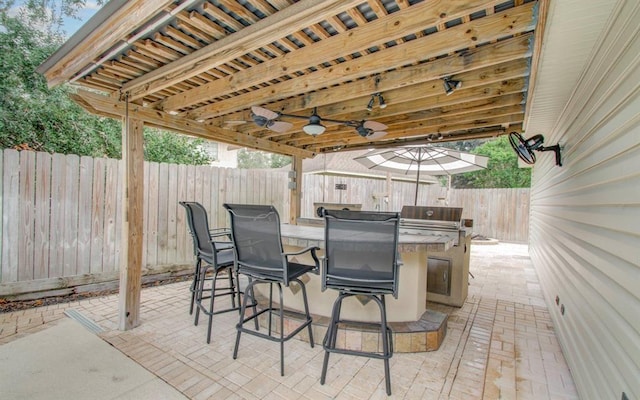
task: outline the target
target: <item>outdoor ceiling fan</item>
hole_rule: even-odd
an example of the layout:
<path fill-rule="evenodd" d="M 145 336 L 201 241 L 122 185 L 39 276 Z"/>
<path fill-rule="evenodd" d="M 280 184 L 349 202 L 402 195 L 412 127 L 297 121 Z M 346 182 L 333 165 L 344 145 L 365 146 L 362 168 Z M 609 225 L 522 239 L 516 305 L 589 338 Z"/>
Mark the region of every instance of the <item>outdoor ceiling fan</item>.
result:
<path fill-rule="evenodd" d="M 543 146 L 544 139 L 543 135 L 538 134 L 533 136 L 528 139 L 524 139 L 520 133 L 516 132 L 511 132 L 509 135 L 509 140 L 512 147 L 516 152 L 521 160 L 528 164 L 534 164 L 536 161 L 534 150 L 543 152 L 548 151 L 554 151 L 556 164 L 558 166 L 562 166 L 561 157 L 561 150 L 559 144 L 547 147 Z"/>
<path fill-rule="evenodd" d="M 251 116 L 254 122 L 257 125 L 279 133 L 283 133 L 292 128 L 293 124 L 278 119 L 282 117 L 300 119 L 307 119 L 308 123 L 303 127 L 303 131 L 309 135 L 316 136 L 323 133 L 326 128 L 321 122 L 328 122 L 353 127 L 360 136 L 373 140 L 378 139 L 386 135 L 387 126 L 379 122 L 366 120 L 358 121 L 351 120 L 347 121 L 321 118 L 317 113 L 317 109 L 315 107 L 310 117 L 287 114 L 276 112 L 257 106 L 251 106 Z"/>

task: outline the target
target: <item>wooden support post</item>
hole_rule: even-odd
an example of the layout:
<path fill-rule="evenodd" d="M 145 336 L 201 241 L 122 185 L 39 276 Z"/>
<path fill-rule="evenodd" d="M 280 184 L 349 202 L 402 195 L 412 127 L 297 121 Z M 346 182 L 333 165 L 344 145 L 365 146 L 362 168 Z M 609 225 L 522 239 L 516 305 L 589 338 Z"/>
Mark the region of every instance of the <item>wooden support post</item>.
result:
<path fill-rule="evenodd" d="M 292 156 L 292 171 L 294 174 L 293 178 L 290 178 L 289 181 L 294 183 L 293 187 L 290 191 L 290 214 L 289 223 L 293 225 L 297 225 L 297 220 L 300 216 L 301 203 L 302 173 L 302 164 L 303 158 L 299 156 Z"/>
<path fill-rule="evenodd" d="M 143 216 L 144 172 L 143 131 L 144 123 L 140 120 L 127 118 L 126 114 L 123 120 L 122 141 L 122 156 L 124 164 L 123 195 L 123 210 L 120 263 L 119 308 L 119 330 L 130 330 L 139 325 L 143 239 Z"/>

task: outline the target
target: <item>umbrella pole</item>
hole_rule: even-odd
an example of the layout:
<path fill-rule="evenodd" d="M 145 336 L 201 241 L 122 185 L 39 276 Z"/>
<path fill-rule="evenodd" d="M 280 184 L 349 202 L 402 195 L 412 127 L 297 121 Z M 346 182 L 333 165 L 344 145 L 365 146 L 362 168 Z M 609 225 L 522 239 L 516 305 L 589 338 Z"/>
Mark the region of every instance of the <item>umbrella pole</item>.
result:
<path fill-rule="evenodd" d="M 419 189 L 420 168 L 420 163 L 418 161 L 417 175 L 416 184 L 415 197 L 414 202 L 414 206 L 417 206 L 418 193 Z"/>

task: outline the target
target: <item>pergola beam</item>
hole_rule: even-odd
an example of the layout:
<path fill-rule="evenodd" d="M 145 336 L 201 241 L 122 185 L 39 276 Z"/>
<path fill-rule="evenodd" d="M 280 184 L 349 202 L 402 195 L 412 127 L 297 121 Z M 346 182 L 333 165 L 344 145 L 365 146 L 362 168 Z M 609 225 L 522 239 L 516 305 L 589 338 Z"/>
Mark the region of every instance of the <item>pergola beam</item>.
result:
<path fill-rule="evenodd" d="M 104 8 L 113 7 L 113 12 L 101 12 L 101 15 L 109 15 L 107 20 L 99 24 L 97 28 L 85 35 L 84 30 L 93 28 L 89 25 L 82 28 L 49 59 L 38 68 L 38 72 L 44 73 L 49 87 L 53 87 L 71 79 L 76 72 L 91 63 L 119 42 L 121 37 L 142 21 L 146 21 L 170 4 L 172 0 L 152 1 L 135 0 L 121 1 L 110 1 Z"/>
<path fill-rule="evenodd" d="M 230 130 L 210 126 L 178 116 L 156 110 L 152 110 L 139 105 L 129 104 L 129 117 L 143 121 L 148 125 L 188 135 L 221 142 L 270 152 L 307 158 L 315 156 L 315 153 L 302 149 L 254 137 L 250 135 Z M 72 98 L 90 112 L 108 117 L 124 117 L 126 110 L 126 104 L 111 97 L 101 95 L 83 90 L 79 90 Z"/>

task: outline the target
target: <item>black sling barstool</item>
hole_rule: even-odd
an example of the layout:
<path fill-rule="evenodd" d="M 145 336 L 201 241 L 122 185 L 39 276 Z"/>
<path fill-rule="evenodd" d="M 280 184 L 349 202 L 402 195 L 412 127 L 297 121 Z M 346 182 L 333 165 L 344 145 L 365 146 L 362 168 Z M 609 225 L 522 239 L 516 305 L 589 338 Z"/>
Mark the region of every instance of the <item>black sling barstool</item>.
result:
<path fill-rule="evenodd" d="M 332 314 L 323 344 L 325 352 L 320 384 L 325 383 L 330 352 L 384 359 L 386 391 L 389 396 L 391 392 L 389 361 L 393 354 L 392 332 L 387 323 L 385 299 L 385 295 L 389 294 L 397 298 L 398 292 L 398 267 L 400 263 L 397 249 L 398 241 L 399 213 L 382 213 L 335 210 L 325 210 L 325 249 L 326 255 L 323 261 L 322 276 L 322 291 L 328 288 L 337 290 L 339 294 L 333 305 Z M 367 352 L 336 347 L 339 324 L 351 322 L 340 318 L 342 302 L 352 296 L 368 296 L 378 305 L 380 312 L 380 322 L 357 322 L 361 324 L 374 326 L 379 329 L 382 346 L 382 352 Z"/>
<path fill-rule="evenodd" d="M 305 284 L 299 278 L 308 272 L 319 269 L 319 261 L 315 253 L 318 247 L 308 247 L 298 252 L 284 253 L 281 239 L 279 215 L 274 207 L 269 205 L 251 205 L 223 204 L 229 212 L 238 273 L 248 276 L 249 281 L 241 307 L 233 358 L 237 357 L 241 333 L 246 333 L 280 343 L 280 357 L 281 375 L 284 375 L 284 342 L 292 338 L 306 327 L 308 330 L 310 345 L 314 346 L 312 329 Z M 303 318 L 303 322 L 286 336 L 284 336 L 284 322 L 283 285 L 287 287 L 294 281 L 300 286 L 304 305 L 304 313 L 295 313 Z M 269 305 L 258 311 L 254 306 L 252 315 L 245 316 L 247 305 L 257 304 L 253 286 L 267 283 L 270 287 Z M 258 330 L 245 327 L 246 322 L 253 320 L 257 323 L 257 318 L 264 313 L 268 313 L 268 333 L 263 333 Z M 301 264 L 289 261 L 290 256 L 305 254 L 310 253 L 315 262 L 315 266 Z M 279 336 L 272 332 L 272 313 L 277 313 L 279 320 Z M 273 307 L 272 291 L 274 283 L 279 288 L 279 306 Z"/>
<path fill-rule="evenodd" d="M 239 310 L 240 294 L 233 275 L 234 257 L 233 244 L 230 240 L 230 231 L 223 229 L 210 230 L 206 209 L 198 202 L 179 202 L 187 210 L 187 220 L 194 242 L 194 250 L 196 257 L 196 263 L 193 281 L 190 289 L 192 293 L 190 312 L 192 313 L 194 302 L 196 306 L 196 315 L 193 324 L 198 325 L 200 311 L 208 316 L 207 343 L 210 343 L 213 315 L 232 311 Z M 216 297 L 229 296 L 231 301 L 231 307 L 218 310 L 214 308 Z M 222 272 L 228 280 L 227 286 L 219 287 L 218 280 Z M 212 278 L 207 278 L 207 274 L 210 269 L 214 272 Z M 228 241 L 214 240 L 214 238 L 228 238 Z M 206 299 L 210 300 L 208 306 L 202 303 Z M 211 282 L 208 288 L 206 282 Z M 236 296 L 239 300 L 236 306 Z M 209 290 L 209 294 L 204 293 Z"/>

